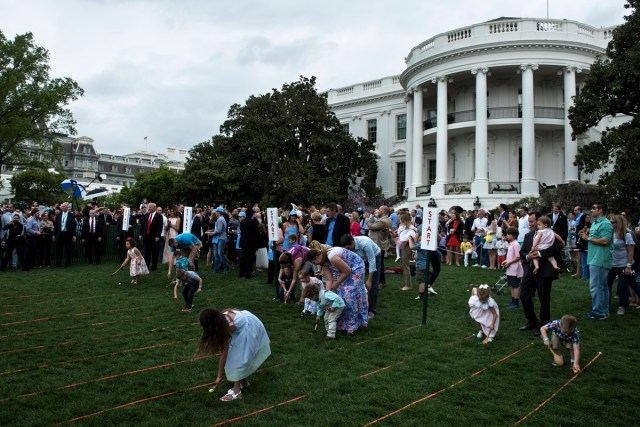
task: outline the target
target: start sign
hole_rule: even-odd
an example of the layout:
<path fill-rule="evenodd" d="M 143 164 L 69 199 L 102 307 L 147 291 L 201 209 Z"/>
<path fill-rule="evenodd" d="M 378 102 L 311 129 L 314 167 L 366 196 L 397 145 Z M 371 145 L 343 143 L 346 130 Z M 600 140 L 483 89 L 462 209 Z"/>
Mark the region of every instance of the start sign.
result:
<path fill-rule="evenodd" d="M 427 208 L 423 210 L 423 219 L 421 241 L 420 247 L 427 250 L 434 251 L 437 249 L 438 233 L 439 224 L 438 215 L 438 209 Z"/>

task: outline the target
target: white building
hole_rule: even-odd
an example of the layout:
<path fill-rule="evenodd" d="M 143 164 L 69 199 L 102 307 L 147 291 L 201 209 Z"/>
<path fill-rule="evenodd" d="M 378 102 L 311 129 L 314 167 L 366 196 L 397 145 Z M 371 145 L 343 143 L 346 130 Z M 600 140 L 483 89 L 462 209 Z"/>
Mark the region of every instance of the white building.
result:
<path fill-rule="evenodd" d="M 352 135 L 374 140 L 379 161 L 378 183 L 385 195 L 406 194 L 409 204 L 434 202 L 444 209 L 455 204 L 471 209 L 477 196 L 482 206 L 493 208 L 498 204 L 538 195 L 541 188 L 579 181 L 596 181 L 598 176 L 583 176 L 573 163 L 578 147 L 594 139 L 597 131 L 573 141 L 567 114 L 573 98 L 583 86 L 585 76 L 598 55 L 603 55 L 612 34 L 612 28 L 599 29 L 573 21 L 517 18 L 502 18 L 434 36 L 411 49 L 405 60 L 407 68 L 399 75 L 328 91 L 329 106 Z M 612 125 L 612 119 L 605 119 L 601 126 Z"/>

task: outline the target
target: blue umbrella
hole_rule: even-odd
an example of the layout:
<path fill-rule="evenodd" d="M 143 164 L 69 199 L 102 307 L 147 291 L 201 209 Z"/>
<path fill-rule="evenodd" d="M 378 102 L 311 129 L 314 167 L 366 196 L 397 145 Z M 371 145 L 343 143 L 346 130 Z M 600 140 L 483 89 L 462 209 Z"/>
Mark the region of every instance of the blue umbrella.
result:
<path fill-rule="evenodd" d="M 84 186 L 76 181 L 71 179 L 66 179 L 60 183 L 60 188 L 65 192 L 69 193 L 71 198 L 80 198 L 80 199 L 84 198 L 87 194 Z"/>

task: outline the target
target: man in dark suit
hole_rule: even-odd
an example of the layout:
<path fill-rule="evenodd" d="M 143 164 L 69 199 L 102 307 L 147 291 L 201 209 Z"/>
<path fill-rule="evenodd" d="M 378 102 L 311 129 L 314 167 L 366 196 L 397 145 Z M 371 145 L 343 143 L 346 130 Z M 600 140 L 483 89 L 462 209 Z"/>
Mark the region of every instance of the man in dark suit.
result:
<path fill-rule="evenodd" d="M 148 208 L 148 213 L 143 216 L 141 222 L 142 228 L 140 238 L 144 244 L 144 255 L 145 261 L 151 270 L 154 271 L 157 269 L 157 265 L 159 253 L 159 244 L 164 223 L 162 215 L 156 212 L 156 205 L 153 203 L 149 203 Z"/>
<path fill-rule="evenodd" d="M 350 222 L 347 216 L 339 212 L 338 205 L 334 203 L 329 203 L 326 205 L 327 213 L 327 221 L 326 225 L 327 229 L 327 237 L 326 244 L 330 246 L 338 246 L 343 235 L 350 234 Z"/>
<path fill-rule="evenodd" d="M 552 224 L 552 230 L 562 238 L 565 243 L 567 239 L 568 233 L 568 221 L 566 215 L 562 212 L 560 204 L 554 203 L 552 210 L 552 214 L 551 212 L 550 217 Z"/>
<path fill-rule="evenodd" d="M 558 273 L 546 258 L 553 255 L 559 263 L 560 259 L 561 244 L 556 240 L 553 245 L 548 249 L 531 254 L 531 250 L 536 232 L 537 219 L 541 216 L 540 212 L 530 212 L 528 218 L 530 230 L 525 236 L 522 248 L 520 254 L 523 267 L 523 275 L 520 290 L 523 311 L 528 323 L 520 327 L 520 331 L 535 330 L 537 335 L 539 335 L 539 326 L 547 324 L 550 320 L 550 306 L 552 282 L 558 278 Z M 533 300 L 537 291 L 540 304 L 540 318 L 536 317 Z M 533 258 L 539 258 L 540 266 L 538 274 L 534 274 L 531 262 Z"/>
<path fill-rule="evenodd" d="M 104 223 L 100 218 L 96 216 L 96 210 L 91 210 L 88 217 L 83 221 L 82 232 L 82 242 L 85 246 L 85 251 L 88 263 L 88 264 L 92 264 L 95 257 L 96 264 L 100 264 L 101 245 L 104 227 Z"/>
<path fill-rule="evenodd" d="M 249 279 L 253 279 L 253 270 L 256 259 L 256 252 L 258 248 L 259 238 L 259 233 L 258 222 L 250 210 L 247 210 L 247 214 L 246 219 L 240 221 L 240 242 L 239 242 L 241 251 L 239 265 L 239 277 L 243 277 Z"/>
<path fill-rule="evenodd" d="M 54 225 L 54 232 L 53 239 L 56 245 L 56 262 L 55 267 L 61 267 L 62 264 L 63 252 L 65 256 L 65 268 L 71 265 L 71 248 L 72 244 L 76 239 L 76 229 L 77 225 L 74 213 L 69 210 L 69 203 L 63 203 L 60 207 L 60 211 L 56 216 L 56 221 Z"/>

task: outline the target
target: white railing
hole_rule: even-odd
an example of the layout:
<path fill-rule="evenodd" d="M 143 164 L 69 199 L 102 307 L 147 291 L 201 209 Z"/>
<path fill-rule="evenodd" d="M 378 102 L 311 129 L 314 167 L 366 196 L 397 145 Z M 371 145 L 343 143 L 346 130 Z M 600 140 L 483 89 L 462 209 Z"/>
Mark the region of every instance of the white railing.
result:
<path fill-rule="evenodd" d="M 348 87 L 350 88 L 345 88 L 337 90 L 337 95 L 340 96 L 350 94 L 354 93 L 353 92 L 353 87 Z"/>
<path fill-rule="evenodd" d="M 471 37 L 471 28 L 465 28 L 467 29 L 458 30 L 447 34 L 447 39 L 448 43 L 461 40 L 466 39 Z"/>
<path fill-rule="evenodd" d="M 579 34 L 593 38 L 595 34 L 594 30 L 584 26 L 580 26 L 579 24 L 578 29 L 578 34 Z"/>
<path fill-rule="evenodd" d="M 499 33 L 514 32 L 518 32 L 518 22 L 512 22 L 501 22 L 493 23 L 489 25 L 489 33 L 492 34 Z"/>
<path fill-rule="evenodd" d="M 563 26 L 561 22 L 553 21 L 537 21 L 536 24 L 536 30 L 538 31 L 551 32 L 559 32 L 563 31 Z"/>
<path fill-rule="evenodd" d="M 434 48 L 435 44 L 435 41 L 432 39 L 428 41 L 419 46 L 420 53 L 428 50 Z"/>
<path fill-rule="evenodd" d="M 380 80 L 375 81 L 366 83 L 363 84 L 363 90 L 365 90 L 365 91 L 374 89 L 379 88 L 382 86 L 382 81 Z"/>

